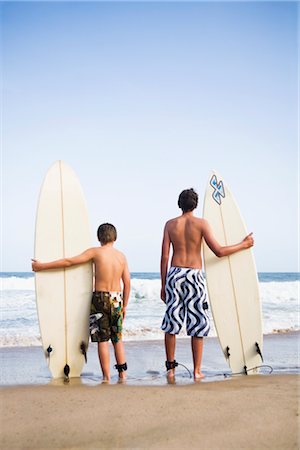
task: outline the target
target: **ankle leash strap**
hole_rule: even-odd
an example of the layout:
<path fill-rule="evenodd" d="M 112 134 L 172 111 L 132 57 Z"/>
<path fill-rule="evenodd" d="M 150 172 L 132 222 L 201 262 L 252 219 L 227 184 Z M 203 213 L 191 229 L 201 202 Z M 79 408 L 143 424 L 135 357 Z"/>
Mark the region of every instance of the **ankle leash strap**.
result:
<path fill-rule="evenodd" d="M 127 364 L 126 362 L 123 364 L 117 364 L 114 366 L 118 371 L 120 373 L 127 370 Z"/>
<path fill-rule="evenodd" d="M 175 360 L 173 361 L 166 361 L 165 363 L 167 371 L 168 370 L 173 369 L 178 366 L 178 362 Z"/>

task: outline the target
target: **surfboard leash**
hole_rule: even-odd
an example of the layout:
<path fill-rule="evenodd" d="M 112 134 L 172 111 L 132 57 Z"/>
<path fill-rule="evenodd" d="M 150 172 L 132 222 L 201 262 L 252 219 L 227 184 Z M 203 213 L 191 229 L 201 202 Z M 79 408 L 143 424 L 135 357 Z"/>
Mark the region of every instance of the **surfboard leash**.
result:
<path fill-rule="evenodd" d="M 185 368 L 188 372 L 189 373 L 189 377 L 192 378 L 192 376 L 191 372 L 184 364 L 180 363 L 175 360 L 173 361 L 167 361 L 165 362 L 166 368 L 167 369 L 166 373 L 168 373 L 168 371 L 173 369 L 179 366 L 181 366 Z"/>
<path fill-rule="evenodd" d="M 266 368 L 270 369 L 270 370 L 268 374 L 269 376 L 273 371 L 274 370 L 272 366 L 268 365 L 259 365 L 261 366 L 256 366 L 252 368 L 249 368 L 249 369 L 245 367 L 243 371 L 239 372 L 226 374 L 226 373 L 215 375 L 216 376 L 222 375 L 226 378 L 228 378 L 232 376 L 244 375 L 248 375 L 248 372 L 254 371 L 261 368 Z"/>
<path fill-rule="evenodd" d="M 189 378 L 192 378 L 192 374 L 190 370 L 183 364 L 182 363 L 178 363 L 178 366 L 181 366 L 185 368 L 189 374 Z"/>
<path fill-rule="evenodd" d="M 190 370 L 185 365 L 174 360 L 174 361 L 171 362 L 171 368 L 169 363 L 167 367 L 167 361 L 166 364 L 167 370 L 162 374 L 161 374 L 158 372 L 153 372 L 153 376 L 149 377 L 129 378 L 127 379 L 134 380 L 134 379 L 138 380 L 143 381 L 141 380 L 148 381 L 155 380 L 163 377 L 167 375 L 168 371 L 176 367 L 181 366 L 185 368 L 189 374 L 189 378 L 192 378 L 192 374 Z"/>

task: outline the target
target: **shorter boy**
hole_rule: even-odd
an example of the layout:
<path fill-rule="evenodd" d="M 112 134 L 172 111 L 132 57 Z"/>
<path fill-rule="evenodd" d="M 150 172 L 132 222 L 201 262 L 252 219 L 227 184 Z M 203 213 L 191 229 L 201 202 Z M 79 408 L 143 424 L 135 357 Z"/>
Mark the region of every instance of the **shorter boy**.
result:
<path fill-rule="evenodd" d="M 119 380 L 125 380 L 127 367 L 124 348 L 122 338 L 122 324 L 126 314 L 130 291 L 130 274 L 125 256 L 113 246 L 117 238 L 117 233 L 116 229 L 112 224 L 106 223 L 99 226 L 97 233 L 101 246 L 88 249 L 79 255 L 54 261 L 43 263 L 33 259 L 32 262 L 32 270 L 36 272 L 43 270 L 67 268 L 76 265 L 92 261 L 94 265 L 95 289 L 92 296 L 90 318 L 90 333 L 92 342 L 98 342 L 98 352 L 100 364 L 103 375 L 103 381 L 110 382 L 110 365 L 109 338 L 112 341 L 116 360 L 116 368 L 119 373 Z M 123 289 L 121 289 L 121 279 L 123 283 Z"/>

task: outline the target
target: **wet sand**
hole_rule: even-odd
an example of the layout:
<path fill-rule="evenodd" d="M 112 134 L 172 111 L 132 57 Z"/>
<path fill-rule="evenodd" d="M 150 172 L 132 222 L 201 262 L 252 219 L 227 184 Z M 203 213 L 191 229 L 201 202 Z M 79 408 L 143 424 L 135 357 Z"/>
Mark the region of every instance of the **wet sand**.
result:
<path fill-rule="evenodd" d="M 10 386 L 30 384 L 48 384 L 52 379 L 41 347 L 12 347 L 8 348 L 0 348 L 1 386 Z M 165 357 L 163 340 L 155 340 L 151 341 L 133 341 L 125 342 L 125 347 L 128 366 L 128 383 L 134 385 L 165 385 Z M 268 374 L 273 369 L 275 374 L 294 373 L 299 373 L 299 332 L 281 334 L 265 335 L 263 348 L 264 364 L 273 368 L 262 369 L 263 373 Z M 216 338 L 206 338 L 204 346 L 202 369 L 206 376 L 205 382 L 224 379 L 223 373 L 230 374 L 230 370 Z M 101 383 L 101 373 L 97 353 L 97 344 L 90 344 L 88 351 L 88 360 L 83 369 L 81 380 L 84 384 L 93 385 Z M 190 339 L 177 339 L 176 354 L 176 360 L 184 365 L 191 371 L 192 367 L 192 360 L 190 344 Z M 177 372 L 177 384 L 188 384 L 193 382 L 187 370 L 183 366 L 179 366 Z M 115 362 L 111 352 L 111 365 L 112 383 L 117 383 L 117 373 L 113 366 Z"/>

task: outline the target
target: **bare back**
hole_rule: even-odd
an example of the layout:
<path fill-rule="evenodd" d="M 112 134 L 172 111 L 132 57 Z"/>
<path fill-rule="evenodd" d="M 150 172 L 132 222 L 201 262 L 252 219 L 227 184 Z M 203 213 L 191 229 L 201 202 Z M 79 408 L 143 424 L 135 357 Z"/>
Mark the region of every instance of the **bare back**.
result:
<path fill-rule="evenodd" d="M 183 214 L 182 216 L 169 220 L 166 225 L 166 230 L 173 248 L 173 254 L 171 262 L 171 266 L 182 267 L 187 267 L 201 269 L 202 267 L 201 249 L 202 233 L 202 219 L 197 218 L 190 214 Z"/>
<path fill-rule="evenodd" d="M 161 297 L 164 302 L 166 298 L 165 291 L 166 278 L 168 270 L 170 249 L 172 246 L 173 252 L 171 262 L 171 266 L 178 267 L 198 269 L 202 269 L 201 244 L 203 238 L 208 246 L 215 255 L 219 257 L 228 256 L 239 251 L 253 246 L 254 241 L 251 233 L 247 236 L 239 243 L 231 245 L 223 246 L 218 243 L 214 236 L 211 228 L 209 224 L 205 219 L 201 219 L 193 216 L 193 212 L 189 211 L 176 218 L 169 220 L 165 226 L 162 245 L 161 262 L 161 276 L 162 284 Z"/>
<path fill-rule="evenodd" d="M 126 266 L 126 260 L 124 255 L 119 251 L 111 246 L 105 246 L 101 247 L 93 248 L 93 260 L 95 267 L 95 290 L 100 291 L 106 291 L 110 292 L 115 291 L 121 291 L 121 285 L 120 281 L 122 277 L 124 270 Z"/>

